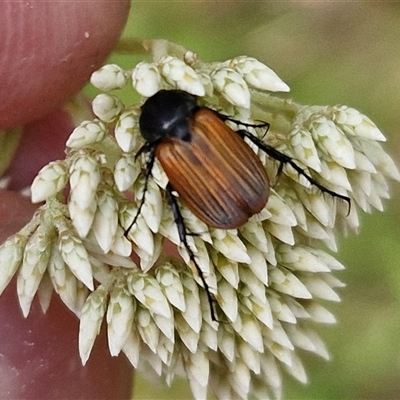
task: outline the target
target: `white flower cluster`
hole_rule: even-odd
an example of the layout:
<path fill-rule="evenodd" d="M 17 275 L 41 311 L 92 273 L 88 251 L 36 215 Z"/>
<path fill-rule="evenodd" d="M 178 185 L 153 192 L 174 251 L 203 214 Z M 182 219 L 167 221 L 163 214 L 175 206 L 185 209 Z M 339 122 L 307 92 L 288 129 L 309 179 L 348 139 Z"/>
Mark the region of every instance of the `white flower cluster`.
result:
<path fill-rule="evenodd" d="M 248 123 L 259 120 L 272 122 L 266 137 L 265 130 L 246 128 L 288 156 L 318 182 L 336 192 L 351 198 L 352 206 L 321 192 L 289 166 L 284 166 L 281 175 L 279 164 L 255 148 L 269 175 L 272 187 L 266 207 L 239 229 L 223 230 L 208 227 L 182 205 L 181 209 L 188 231 L 200 233 L 187 238 L 205 278 L 215 295 L 218 316 L 226 323 L 212 321 L 206 292 L 180 240 L 171 209 L 165 199 L 166 175 L 156 161 L 140 217 L 125 238 L 124 233 L 135 215 L 143 192 L 146 155 L 134 156 L 143 144 L 138 125 L 139 105 L 126 106 L 114 95 L 102 92 L 93 102 L 93 111 L 98 119 L 82 123 L 68 138 L 66 159 L 50 163 L 41 170 L 32 185 L 32 201 L 45 202 L 25 228 L 7 240 L 0 248 L 0 294 L 13 276 L 17 274 L 19 300 L 25 316 L 35 295 L 39 291 L 42 306 L 46 309 L 50 297 L 48 279 L 65 304 L 80 317 L 79 348 L 83 364 L 87 361 L 103 320 L 107 322 L 110 353 L 114 355 L 124 352 L 135 368 L 152 369 L 170 384 L 175 374 L 187 376 L 195 399 L 205 399 L 210 388 L 218 399 L 247 398 L 250 394 L 261 399 L 282 396 L 282 369 L 304 383 L 307 378 L 297 350 L 303 349 L 328 359 L 326 347 L 312 328 L 313 323 L 333 323 L 335 319 L 319 300 L 340 301 L 335 289 L 344 285 L 331 273 L 344 267 L 321 247 L 321 243 L 336 251 L 335 232 L 355 232 L 358 227 L 357 204 L 363 211 L 382 210 L 382 199 L 389 198 L 387 178 L 400 180 L 396 167 L 378 142 L 385 140 L 382 134 L 368 118 L 352 108 L 341 106 L 303 106 L 272 95 L 273 91 L 288 91 L 287 85 L 269 68 L 251 57 L 238 57 L 223 63 L 202 63 L 192 52 L 160 54 L 153 62 L 142 62 L 128 72 L 116 65 L 108 65 L 93 74 L 91 83 L 106 92 L 131 84 L 145 98 L 162 89 L 180 89 L 198 96 L 200 103 Z M 165 238 L 175 244 L 182 259 L 166 255 L 163 248 Z M 131 259 L 132 249 L 140 257 L 140 266 Z"/>

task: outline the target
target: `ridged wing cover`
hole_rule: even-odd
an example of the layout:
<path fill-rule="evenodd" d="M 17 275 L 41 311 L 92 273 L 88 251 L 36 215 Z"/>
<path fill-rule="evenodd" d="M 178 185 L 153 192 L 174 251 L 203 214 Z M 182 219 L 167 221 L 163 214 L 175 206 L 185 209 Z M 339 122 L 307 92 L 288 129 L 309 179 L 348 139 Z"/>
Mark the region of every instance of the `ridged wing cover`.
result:
<path fill-rule="evenodd" d="M 188 128 L 191 135 L 191 141 L 187 142 L 174 138 L 166 139 L 157 145 L 156 155 L 168 177 L 173 189 L 177 191 L 184 204 L 201 220 L 210 226 L 225 229 L 237 228 L 244 224 L 251 216 L 261 211 L 268 199 L 269 193 L 269 181 L 264 167 L 258 157 L 239 135 L 230 128 L 212 111 L 208 109 L 199 109 L 190 120 Z"/>

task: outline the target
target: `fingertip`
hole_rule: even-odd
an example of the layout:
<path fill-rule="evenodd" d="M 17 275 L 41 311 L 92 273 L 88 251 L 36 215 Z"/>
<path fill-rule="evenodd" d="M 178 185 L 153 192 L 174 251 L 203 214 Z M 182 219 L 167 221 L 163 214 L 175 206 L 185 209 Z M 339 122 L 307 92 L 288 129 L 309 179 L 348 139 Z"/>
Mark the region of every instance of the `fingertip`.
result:
<path fill-rule="evenodd" d="M 28 2 L 0 2 L 0 20 L 1 32 L 0 51 L 2 58 L 0 65 L 0 96 L 2 103 L 0 114 L 0 129 L 5 129 L 32 121 L 41 117 L 77 93 L 89 78 L 91 73 L 102 64 L 117 42 L 127 19 L 129 8 L 129 1 L 85 2 L 45 2 L 35 0 Z"/>

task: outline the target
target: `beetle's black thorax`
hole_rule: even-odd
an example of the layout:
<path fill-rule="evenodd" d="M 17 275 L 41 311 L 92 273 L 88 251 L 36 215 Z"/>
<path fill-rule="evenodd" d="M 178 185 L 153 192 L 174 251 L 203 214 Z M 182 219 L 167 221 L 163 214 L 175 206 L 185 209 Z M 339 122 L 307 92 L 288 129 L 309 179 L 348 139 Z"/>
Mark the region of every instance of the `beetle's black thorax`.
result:
<path fill-rule="evenodd" d="M 139 122 L 141 134 L 147 142 L 152 143 L 159 142 L 165 139 L 174 138 L 189 142 L 191 139 L 189 124 L 194 114 L 199 108 L 196 97 L 180 90 L 161 90 L 147 100 L 142 107 L 142 111 Z"/>

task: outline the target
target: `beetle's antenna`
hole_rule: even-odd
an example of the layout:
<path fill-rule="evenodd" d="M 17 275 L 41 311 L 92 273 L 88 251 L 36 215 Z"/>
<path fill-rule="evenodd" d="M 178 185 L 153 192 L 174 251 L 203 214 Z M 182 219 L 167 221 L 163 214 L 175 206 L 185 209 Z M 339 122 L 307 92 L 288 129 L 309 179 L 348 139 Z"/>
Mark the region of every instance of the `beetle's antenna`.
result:
<path fill-rule="evenodd" d="M 189 255 L 190 260 L 193 262 L 203 284 L 207 297 L 210 307 L 212 321 L 220 322 L 217 318 L 215 308 L 214 309 L 215 300 L 211 294 L 209 286 L 206 281 L 203 272 L 197 262 L 194 254 L 187 241 L 188 233 L 178 204 L 176 199 L 172 193 L 172 188 L 169 183 L 166 188 L 167 197 L 173 212 L 175 223 L 177 227 L 180 240 L 184 245 Z"/>
<path fill-rule="evenodd" d="M 313 185 L 320 189 L 322 193 L 327 193 L 333 197 L 336 197 L 340 199 L 345 201 L 348 205 L 348 214 L 350 213 L 351 205 L 351 201 L 349 197 L 342 195 L 327 188 L 321 184 L 316 180 L 309 175 L 299 166 L 294 162 L 292 158 L 285 154 L 277 150 L 273 147 L 265 143 L 257 137 L 245 130 L 238 130 L 237 133 L 246 137 L 250 140 L 263 151 L 271 157 L 280 162 L 282 167 L 283 164 L 288 164 L 297 172 L 309 181 Z"/>
<path fill-rule="evenodd" d="M 141 154 L 146 151 L 149 151 L 149 159 L 146 166 L 145 175 L 145 180 L 142 197 L 141 201 L 136 214 L 133 220 L 127 229 L 125 230 L 124 235 L 126 238 L 133 226 L 136 222 L 141 212 L 141 210 L 145 202 L 145 196 L 148 189 L 148 184 L 154 164 L 155 160 L 155 147 L 148 148 L 147 142 L 144 146 L 143 145 L 137 154 L 136 153 L 135 159 Z"/>

